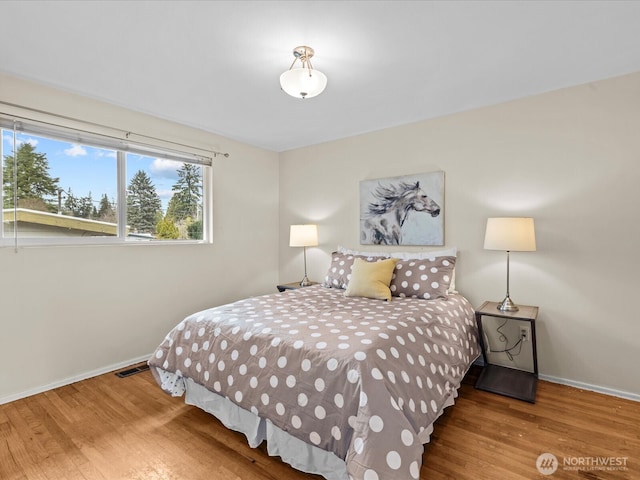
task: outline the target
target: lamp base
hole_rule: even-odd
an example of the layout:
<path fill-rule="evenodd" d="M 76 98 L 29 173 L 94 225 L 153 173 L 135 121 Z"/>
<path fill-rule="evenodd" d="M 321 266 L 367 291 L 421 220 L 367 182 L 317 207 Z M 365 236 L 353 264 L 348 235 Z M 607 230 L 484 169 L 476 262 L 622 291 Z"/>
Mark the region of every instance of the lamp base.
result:
<path fill-rule="evenodd" d="M 518 306 L 514 304 L 508 294 L 501 303 L 498 304 L 497 309 L 504 312 L 515 312 L 519 310 Z"/>
<path fill-rule="evenodd" d="M 302 287 L 309 286 L 311 285 L 311 282 L 306 275 L 305 275 L 301 282 L 298 284 Z"/>

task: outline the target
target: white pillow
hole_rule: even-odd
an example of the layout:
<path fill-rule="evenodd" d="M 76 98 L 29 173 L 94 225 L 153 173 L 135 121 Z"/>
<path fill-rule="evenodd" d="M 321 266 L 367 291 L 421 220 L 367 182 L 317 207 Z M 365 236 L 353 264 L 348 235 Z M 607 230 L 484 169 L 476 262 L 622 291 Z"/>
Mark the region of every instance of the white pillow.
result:
<path fill-rule="evenodd" d="M 344 254 L 352 255 L 373 256 L 377 256 L 389 258 L 397 258 L 403 260 L 419 259 L 420 260 L 431 258 L 446 256 L 450 256 L 457 257 L 457 247 L 449 247 L 444 249 L 418 252 L 397 252 L 393 251 L 387 252 L 382 252 L 360 251 L 349 249 L 339 245 L 337 251 Z M 455 267 L 451 277 L 451 283 L 446 293 L 457 293 L 455 286 Z"/>

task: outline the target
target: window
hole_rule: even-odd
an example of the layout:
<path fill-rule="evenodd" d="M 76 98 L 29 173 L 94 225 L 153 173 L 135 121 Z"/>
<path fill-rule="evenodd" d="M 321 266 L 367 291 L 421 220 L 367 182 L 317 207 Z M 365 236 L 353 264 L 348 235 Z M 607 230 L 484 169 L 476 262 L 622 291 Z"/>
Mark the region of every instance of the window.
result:
<path fill-rule="evenodd" d="M 5 245 L 139 242 L 208 242 L 207 228 L 210 212 L 209 192 L 211 159 L 147 145 L 128 142 L 116 138 L 54 126 L 0 119 L 2 168 L 0 174 L 2 182 L 2 204 L 1 243 Z"/>

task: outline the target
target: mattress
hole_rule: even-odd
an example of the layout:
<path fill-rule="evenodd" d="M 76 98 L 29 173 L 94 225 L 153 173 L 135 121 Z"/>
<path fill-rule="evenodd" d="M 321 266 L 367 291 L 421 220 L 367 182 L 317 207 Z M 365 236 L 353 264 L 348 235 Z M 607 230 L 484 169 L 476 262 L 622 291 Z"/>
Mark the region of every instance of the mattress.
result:
<path fill-rule="evenodd" d="M 194 313 L 183 320 L 172 329 L 149 360 L 150 367 L 162 389 L 172 395 L 187 395 L 187 401 L 214 414 L 231 428 L 244 432 L 253 447 L 266 439 L 270 453 L 278 455 L 298 469 L 320 474 L 329 479 L 419 479 L 424 444 L 428 442 L 435 420 L 454 400 L 462 378 L 479 353 L 474 313 L 467 299 L 459 294 L 450 294 L 447 299 L 431 300 L 395 297 L 391 302 L 344 296 L 341 290 L 318 285 L 244 300 Z"/>

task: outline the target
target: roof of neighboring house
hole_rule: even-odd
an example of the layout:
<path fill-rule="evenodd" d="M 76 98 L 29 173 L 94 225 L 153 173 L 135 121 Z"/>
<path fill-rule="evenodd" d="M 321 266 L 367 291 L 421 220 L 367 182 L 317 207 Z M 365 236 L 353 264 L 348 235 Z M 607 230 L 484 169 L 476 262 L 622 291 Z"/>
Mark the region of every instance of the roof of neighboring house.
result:
<path fill-rule="evenodd" d="M 15 210 L 15 218 L 18 222 L 22 222 L 34 224 L 82 231 L 105 235 L 117 235 L 117 224 L 113 223 L 74 217 L 66 215 L 49 213 L 30 209 L 19 208 Z M 3 222 L 14 222 L 14 209 L 3 209 Z"/>

